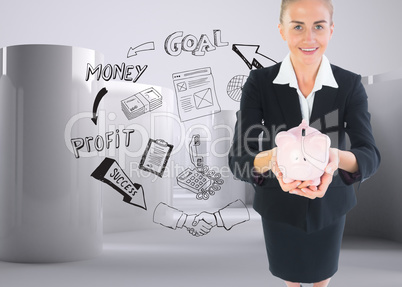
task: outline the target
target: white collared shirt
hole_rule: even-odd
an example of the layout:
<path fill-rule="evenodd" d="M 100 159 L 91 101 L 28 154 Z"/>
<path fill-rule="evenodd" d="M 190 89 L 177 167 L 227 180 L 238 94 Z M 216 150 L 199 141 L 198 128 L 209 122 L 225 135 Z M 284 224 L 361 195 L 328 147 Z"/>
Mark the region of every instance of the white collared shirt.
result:
<path fill-rule="evenodd" d="M 315 92 L 321 89 L 323 85 L 328 86 L 335 88 L 338 88 L 338 85 L 333 75 L 331 67 L 329 61 L 325 55 L 323 55 L 322 59 L 313 89 L 309 95 L 305 98 L 299 88 L 296 76 L 290 58 L 290 53 L 284 59 L 281 64 L 279 72 L 273 82 L 275 84 L 289 84 L 289 86 L 294 88 L 298 91 L 300 105 L 301 109 L 302 117 L 304 119 L 309 123 L 310 118 L 314 102 Z"/>

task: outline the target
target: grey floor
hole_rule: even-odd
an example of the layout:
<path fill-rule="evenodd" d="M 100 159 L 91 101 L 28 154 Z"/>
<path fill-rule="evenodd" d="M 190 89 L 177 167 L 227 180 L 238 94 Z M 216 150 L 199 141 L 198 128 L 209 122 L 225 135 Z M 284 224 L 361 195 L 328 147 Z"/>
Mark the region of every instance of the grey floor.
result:
<path fill-rule="evenodd" d="M 172 230 L 159 226 L 152 229 L 132 232 L 107 234 L 104 237 L 104 249 L 102 254 L 94 259 L 76 262 L 52 264 L 21 264 L 0 262 L 0 287 L 27 286 L 31 287 L 42 286 L 62 287 L 67 286 L 123 287 L 128 286 L 204 287 L 227 286 L 235 287 L 284 286 L 281 280 L 274 277 L 269 273 L 260 221 L 257 215 L 251 210 L 251 220 L 235 227 L 230 231 L 214 228 L 207 236 L 195 238 L 184 230 Z M 340 259 L 340 268 L 329 286 L 377 287 L 402 286 L 402 244 L 379 239 L 345 238 Z"/>

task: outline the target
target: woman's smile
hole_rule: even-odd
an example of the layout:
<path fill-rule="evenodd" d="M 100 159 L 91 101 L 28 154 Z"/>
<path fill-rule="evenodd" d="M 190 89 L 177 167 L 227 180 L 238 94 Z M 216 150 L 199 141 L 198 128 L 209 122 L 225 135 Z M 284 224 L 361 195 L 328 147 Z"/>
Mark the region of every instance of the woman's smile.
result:
<path fill-rule="evenodd" d="M 301 50 L 304 55 L 312 55 L 320 48 L 316 47 L 314 48 L 299 48 L 299 50 Z"/>

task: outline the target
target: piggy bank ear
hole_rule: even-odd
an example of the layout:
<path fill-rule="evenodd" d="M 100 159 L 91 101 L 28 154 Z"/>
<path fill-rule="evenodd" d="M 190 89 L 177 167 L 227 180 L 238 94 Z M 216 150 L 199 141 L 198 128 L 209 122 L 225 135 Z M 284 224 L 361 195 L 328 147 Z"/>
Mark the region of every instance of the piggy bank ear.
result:
<path fill-rule="evenodd" d="M 306 136 L 304 142 L 304 153 L 305 155 L 321 162 L 326 162 L 328 158 L 329 154 L 328 151 L 331 143 L 330 139 L 327 135 L 319 133 L 320 134 L 314 134 Z"/>
<path fill-rule="evenodd" d="M 278 133 L 275 138 L 275 142 L 277 146 L 280 146 L 290 142 L 293 142 L 297 140 L 296 136 L 288 132 L 284 131 L 279 133 Z"/>

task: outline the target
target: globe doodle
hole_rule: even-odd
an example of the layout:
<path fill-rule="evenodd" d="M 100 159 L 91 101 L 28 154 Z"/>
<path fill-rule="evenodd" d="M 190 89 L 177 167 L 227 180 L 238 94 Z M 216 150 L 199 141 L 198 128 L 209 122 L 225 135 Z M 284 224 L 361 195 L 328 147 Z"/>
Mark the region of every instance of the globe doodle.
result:
<path fill-rule="evenodd" d="M 230 80 L 227 86 L 227 93 L 229 97 L 233 100 L 239 103 L 242 95 L 242 90 L 243 86 L 246 81 L 248 77 L 249 76 L 241 75 L 237 75 Z"/>

